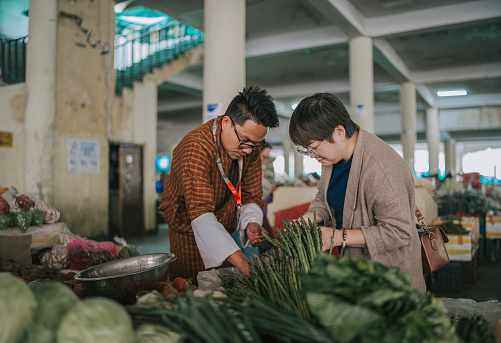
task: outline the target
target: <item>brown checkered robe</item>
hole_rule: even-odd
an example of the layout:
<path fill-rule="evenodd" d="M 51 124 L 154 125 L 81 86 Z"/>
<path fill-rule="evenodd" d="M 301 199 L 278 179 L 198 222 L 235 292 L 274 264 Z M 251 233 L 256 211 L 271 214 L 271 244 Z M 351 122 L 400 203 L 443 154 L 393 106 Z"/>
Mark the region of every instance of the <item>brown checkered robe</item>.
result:
<path fill-rule="evenodd" d="M 199 252 L 191 225 L 191 221 L 203 214 L 212 212 L 230 234 L 236 230 L 236 200 L 224 181 L 216 164 L 217 154 L 212 134 L 212 119 L 185 136 L 174 150 L 173 154 L 171 171 L 163 192 L 159 210 L 162 210 L 169 229 L 170 249 L 178 258 L 171 264 L 170 279 L 173 280 L 179 276 L 195 280 L 198 272 L 205 269 L 202 259 Z M 244 157 L 242 179 L 242 205 L 254 203 L 262 208 L 264 204 L 262 200 L 262 173 L 259 149 Z M 217 130 L 218 144 L 224 171 L 229 177 L 232 163 L 232 159 L 227 155 L 222 145 L 220 137 L 222 116 L 218 120 Z M 229 263 L 225 261 L 221 267 L 230 267 Z"/>

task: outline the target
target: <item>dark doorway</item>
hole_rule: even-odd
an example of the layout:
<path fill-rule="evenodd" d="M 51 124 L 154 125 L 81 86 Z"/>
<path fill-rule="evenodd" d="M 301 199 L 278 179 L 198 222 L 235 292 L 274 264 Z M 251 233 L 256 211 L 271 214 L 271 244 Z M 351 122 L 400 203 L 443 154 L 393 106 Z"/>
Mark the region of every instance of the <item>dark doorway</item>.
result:
<path fill-rule="evenodd" d="M 110 148 L 110 231 L 112 236 L 116 235 L 126 238 L 143 235 L 145 233 L 144 222 L 143 179 L 143 150 L 142 146 L 122 143 L 111 143 Z"/>

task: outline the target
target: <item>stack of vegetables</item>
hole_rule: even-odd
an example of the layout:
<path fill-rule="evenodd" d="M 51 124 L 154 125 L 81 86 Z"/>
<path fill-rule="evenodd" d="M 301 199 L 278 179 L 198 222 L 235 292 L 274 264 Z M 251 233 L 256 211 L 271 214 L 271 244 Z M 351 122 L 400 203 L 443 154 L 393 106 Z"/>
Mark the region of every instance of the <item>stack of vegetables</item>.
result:
<path fill-rule="evenodd" d="M 35 204 L 28 196 L 20 194 L 16 198 L 16 206 L 20 210 L 16 212 L 12 211 L 7 201 L 2 197 L 0 197 L 0 229 L 4 230 L 10 227 L 18 227 L 23 233 L 26 232 L 30 225 L 35 225 L 40 227 L 43 225 L 45 218 L 45 213 L 41 210 L 35 208 Z"/>
<path fill-rule="evenodd" d="M 164 298 L 170 305 L 152 312 L 145 309 L 133 309 L 135 313 L 157 316 L 163 324 L 178 333 L 188 342 L 410 342 L 462 342 L 456 334 L 442 302 L 430 293 L 425 294 L 411 288 L 410 276 L 395 268 L 391 268 L 367 259 L 337 258 L 321 252 L 321 240 L 320 233 L 315 224 L 302 221 L 301 225 L 295 222 L 284 221 L 285 230 L 278 233 L 279 239 L 265 237 L 279 249 L 252 259 L 251 278 L 239 277 L 224 283 L 227 297 L 223 299 L 200 299 L 190 296 Z M 486 336 L 492 337 L 492 332 L 485 332 Z"/>
<path fill-rule="evenodd" d="M 79 343 L 136 343 L 151 342 L 151 329 L 139 327 L 135 332 L 132 323 L 132 319 L 123 306 L 111 299 L 96 297 L 80 300 L 64 283 L 50 282 L 37 285 L 31 288 L 20 279 L 9 273 L 0 273 L 0 287 L 2 291 L 0 299 L 0 343 L 64 343 L 68 342 Z M 171 332 L 164 327 L 156 337 L 169 337 L 166 332 Z M 170 341 L 164 339 L 164 343 Z"/>
<path fill-rule="evenodd" d="M 310 319 L 310 313 L 307 308 L 304 298 L 300 297 L 298 293 L 301 288 L 301 274 L 308 273 L 315 258 L 322 250 L 322 243 L 321 232 L 317 227 L 315 221 L 307 223 L 303 218 L 301 223 L 293 221 L 283 221 L 285 230 L 276 229 L 278 238 L 273 238 L 262 232 L 266 239 L 279 250 L 272 250 L 258 258 L 253 258 L 253 263 L 250 267 L 250 278 L 240 277 L 226 283 L 227 292 L 235 297 L 239 296 L 246 297 L 261 297 L 274 304 L 288 313 L 294 313 L 298 316 L 306 319 Z"/>

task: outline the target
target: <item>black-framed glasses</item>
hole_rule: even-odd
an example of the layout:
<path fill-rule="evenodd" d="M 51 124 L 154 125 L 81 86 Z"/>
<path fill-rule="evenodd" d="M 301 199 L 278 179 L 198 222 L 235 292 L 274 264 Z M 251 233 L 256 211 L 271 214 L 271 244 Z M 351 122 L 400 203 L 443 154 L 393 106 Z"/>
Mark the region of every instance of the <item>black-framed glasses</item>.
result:
<path fill-rule="evenodd" d="M 233 128 L 239 142 L 239 144 L 238 148 L 243 150 L 244 149 L 249 149 L 253 150 L 262 149 L 265 145 L 266 144 L 264 140 L 260 142 L 254 142 L 249 140 L 249 141 L 254 144 L 249 144 L 241 141 L 241 140 L 237 132 L 235 124 L 233 120 L 230 116 L 228 116 L 232 122 Z"/>
<path fill-rule="evenodd" d="M 318 153 L 317 152 L 318 150 L 322 145 L 325 141 L 324 139 L 320 145 L 315 148 L 310 150 L 302 147 L 300 146 L 297 147 L 297 151 L 302 154 L 306 156 L 313 157 L 313 158 L 318 157 Z"/>

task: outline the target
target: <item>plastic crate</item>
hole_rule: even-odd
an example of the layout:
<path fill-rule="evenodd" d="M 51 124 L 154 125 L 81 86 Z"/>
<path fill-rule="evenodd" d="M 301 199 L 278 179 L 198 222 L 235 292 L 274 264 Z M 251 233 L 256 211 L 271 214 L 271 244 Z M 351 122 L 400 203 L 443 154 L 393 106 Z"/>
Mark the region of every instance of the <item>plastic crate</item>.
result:
<path fill-rule="evenodd" d="M 432 273 L 430 277 L 430 290 L 433 292 L 460 292 L 462 288 L 462 262 L 455 261 L 451 261 L 450 263 L 436 272 Z"/>

